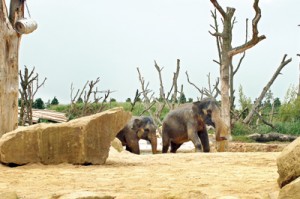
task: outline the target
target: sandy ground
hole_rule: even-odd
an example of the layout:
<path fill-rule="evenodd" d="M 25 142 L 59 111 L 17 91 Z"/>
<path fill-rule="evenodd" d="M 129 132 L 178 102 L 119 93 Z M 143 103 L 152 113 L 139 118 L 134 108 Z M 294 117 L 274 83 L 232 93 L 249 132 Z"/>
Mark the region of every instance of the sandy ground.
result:
<path fill-rule="evenodd" d="M 21 199 L 25 199 L 56 198 L 61 195 L 77 192 L 84 192 L 88 191 L 101 195 L 106 195 L 113 196 L 119 199 L 128 198 L 223 198 L 225 196 L 233 196 L 228 198 L 268 198 L 269 194 L 273 194 L 279 191 L 276 181 L 278 177 L 276 162 L 276 158 L 280 152 L 249 152 L 201 153 L 186 153 L 180 152 L 176 154 L 155 154 L 134 155 L 125 151 L 120 153 L 112 149 L 105 165 L 100 165 L 84 166 L 63 164 L 59 165 L 47 165 L 34 164 L 12 168 L 0 165 L 0 193 L 7 192 L 16 192 Z"/>

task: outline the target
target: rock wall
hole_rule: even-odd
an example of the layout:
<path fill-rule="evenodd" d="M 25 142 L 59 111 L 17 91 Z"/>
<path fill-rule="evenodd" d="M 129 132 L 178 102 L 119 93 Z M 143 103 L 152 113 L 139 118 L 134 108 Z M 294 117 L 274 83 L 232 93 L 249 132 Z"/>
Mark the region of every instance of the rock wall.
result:
<path fill-rule="evenodd" d="M 41 123 L 27 127 L 23 127 L 19 128 L 14 131 L 7 133 L 0 138 L 0 162 L 4 164 L 11 164 L 22 165 L 30 163 L 57 164 L 61 163 L 82 164 L 104 164 L 107 158 L 111 142 L 115 137 L 117 133 L 121 130 L 131 117 L 131 113 L 123 111 L 123 108 L 116 108 L 96 114 L 76 119 L 66 123 L 52 124 Z"/>

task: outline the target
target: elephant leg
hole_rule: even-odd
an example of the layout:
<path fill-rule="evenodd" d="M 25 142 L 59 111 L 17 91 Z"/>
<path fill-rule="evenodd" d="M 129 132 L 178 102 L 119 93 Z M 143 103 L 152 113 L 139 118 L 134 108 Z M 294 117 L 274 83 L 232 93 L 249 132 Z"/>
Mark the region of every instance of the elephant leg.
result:
<path fill-rule="evenodd" d="M 162 153 L 167 153 L 169 148 L 170 142 L 168 136 L 167 136 L 163 134 L 162 138 L 162 142 L 163 146 L 162 149 Z"/>
<path fill-rule="evenodd" d="M 132 152 L 131 148 L 127 145 L 126 144 L 126 149 L 127 151 Z"/>
<path fill-rule="evenodd" d="M 196 152 L 201 152 L 202 150 L 201 142 L 199 137 L 197 133 L 197 131 L 195 131 L 195 129 L 191 127 L 188 127 L 188 136 L 189 138 L 193 143 L 195 147 Z"/>
<path fill-rule="evenodd" d="M 176 153 L 177 149 L 183 144 L 177 144 L 171 141 L 171 151 L 170 152 L 172 153 Z"/>
<path fill-rule="evenodd" d="M 198 132 L 198 135 L 200 139 L 203 146 L 203 152 L 210 152 L 210 148 L 208 135 L 206 131 L 204 132 Z"/>

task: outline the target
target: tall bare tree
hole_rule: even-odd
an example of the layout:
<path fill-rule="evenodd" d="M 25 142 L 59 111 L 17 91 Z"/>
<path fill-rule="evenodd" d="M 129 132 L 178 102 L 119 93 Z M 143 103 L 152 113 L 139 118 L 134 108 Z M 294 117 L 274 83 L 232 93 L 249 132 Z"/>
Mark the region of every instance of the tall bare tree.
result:
<path fill-rule="evenodd" d="M 158 65 L 156 61 L 155 61 L 154 65 L 158 73 L 160 83 L 160 87 L 159 91 L 160 91 L 159 97 L 158 99 L 154 97 L 154 92 L 148 88 L 149 84 L 149 81 L 145 86 L 145 81 L 138 67 L 137 69 L 139 76 L 139 80 L 141 84 L 141 93 L 143 96 L 143 104 L 145 109 L 142 113 L 142 114 L 146 112 L 147 111 L 154 120 L 156 124 L 161 125 L 162 123 L 162 119 L 161 117 L 163 110 L 166 106 L 171 110 L 175 108 L 180 102 L 180 100 L 177 100 L 177 94 L 182 95 L 183 91 L 183 86 L 181 86 L 181 90 L 179 92 L 178 89 L 178 85 L 177 83 L 179 75 L 180 69 L 180 61 L 181 60 L 177 59 L 177 63 L 176 70 L 173 74 L 173 79 L 171 87 L 169 91 L 170 92 L 165 93 L 162 77 L 162 72 L 163 68 Z M 151 111 L 151 108 L 155 106 L 155 111 L 154 115 Z"/>
<path fill-rule="evenodd" d="M 43 86 L 47 78 L 46 77 L 40 85 L 39 82 L 39 77 L 38 73 L 34 74 L 34 72 L 35 68 L 34 68 L 29 72 L 27 67 L 25 66 L 24 70 L 24 74 L 22 74 L 21 69 L 19 73 L 20 81 L 20 86 L 21 84 L 19 91 L 21 98 L 21 103 L 20 114 L 19 125 L 24 126 L 26 121 L 29 125 L 32 125 L 32 108 L 34 100 L 34 97 L 37 92 L 40 88 L 42 86 Z"/>
<path fill-rule="evenodd" d="M 241 45 L 236 47 L 232 47 L 232 31 L 234 22 L 234 18 L 235 8 L 227 7 L 226 11 L 220 6 L 217 0 L 210 0 L 216 9 L 221 15 L 222 18 L 223 28 L 222 32 L 215 30 L 215 32 L 210 34 L 216 37 L 217 40 L 220 40 L 221 49 L 220 58 L 220 69 L 221 91 L 221 113 L 224 120 L 230 131 L 231 121 L 230 112 L 231 108 L 230 97 L 230 68 L 232 61 L 233 56 L 242 53 L 251 48 L 261 41 L 266 38 L 264 35 L 258 37 L 258 30 L 257 26 L 259 21 L 261 17 L 261 11 L 258 5 L 259 0 L 254 0 L 253 6 L 255 13 L 255 15 L 252 21 L 252 38 L 245 43 Z"/>
<path fill-rule="evenodd" d="M 24 16 L 24 0 L 10 0 L 10 6 L 9 13 L 6 5 L 6 1 L 2 0 L 0 3 L 0 69 L 0 132 L 0 136 L 7 132 L 11 131 L 17 128 L 18 124 L 18 58 L 18 54 L 21 37 L 16 31 L 14 27 L 16 21 Z"/>

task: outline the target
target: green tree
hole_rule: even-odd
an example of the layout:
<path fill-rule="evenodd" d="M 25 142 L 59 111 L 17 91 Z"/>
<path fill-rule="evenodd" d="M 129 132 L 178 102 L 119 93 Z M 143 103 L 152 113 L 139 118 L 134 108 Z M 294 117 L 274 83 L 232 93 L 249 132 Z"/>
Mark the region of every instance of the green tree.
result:
<path fill-rule="evenodd" d="M 297 96 L 297 89 L 296 87 L 292 85 L 287 91 L 285 96 L 284 101 L 279 110 L 280 119 L 285 122 L 291 122 L 300 121 L 300 97 Z"/>
<path fill-rule="evenodd" d="M 240 84 L 239 89 L 239 102 L 241 110 L 243 110 L 247 108 L 250 108 L 251 106 L 251 98 L 246 97 L 246 95 L 244 94 L 242 86 Z"/>
<path fill-rule="evenodd" d="M 251 107 L 251 99 L 247 97 L 246 96 L 243 91 L 243 89 L 241 85 L 239 87 L 239 102 L 242 113 L 242 118 L 245 118 L 248 114 Z"/>
<path fill-rule="evenodd" d="M 274 107 L 276 107 L 276 108 L 281 106 L 281 102 L 279 98 L 278 97 L 274 99 Z"/>
<path fill-rule="evenodd" d="M 110 102 L 116 102 L 116 99 L 114 98 L 110 98 Z"/>
<path fill-rule="evenodd" d="M 81 97 L 77 99 L 76 103 L 83 103 L 83 99 Z"/>
<path fill-rule="evenodd" d="M 51 102 L 51 105 L 58 105 L 59 103 L 58 99 L 55 97 L 54 97 Z"/>
<path fill-rule="evenodd" d="M 33 104 L 33 108 L 40 109 L 44 109 L 45 107 L 45 105 L 42 99 L 41 98 L 37 98 L 34 102 Z"/>
<path fill-rule="evenodd" d="M 182 93 L 179 98 L 180 99 L 178 99 L 180 104 L 183 104 L 187 102 L 186 98 L 184 93 Z"/>
<path fill-rule="evenodd" d="M 127 98 L 126 101 L 127 102 L 131 103 L 131 98 Z"/>

